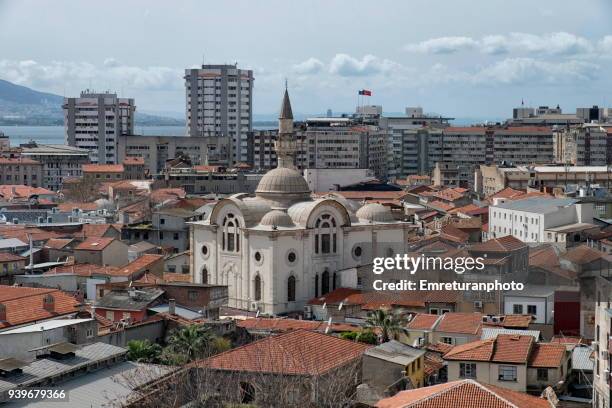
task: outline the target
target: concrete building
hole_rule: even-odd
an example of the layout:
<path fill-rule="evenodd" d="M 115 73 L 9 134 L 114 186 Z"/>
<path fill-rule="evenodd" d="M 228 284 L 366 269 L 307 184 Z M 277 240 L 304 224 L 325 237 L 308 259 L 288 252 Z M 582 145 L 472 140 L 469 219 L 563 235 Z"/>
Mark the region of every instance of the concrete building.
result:
<path fill-rule="evenodd" d="M 612 168 L 607 166 L 518 166 L 500 164 L 502 165 L 482 165 L 475 171 L 475 191 L 486 197 L 496 193 L 506 188 L 520 190 L 535 189 L 539 191 L 546 190 L 552 191 L 557 188 L 567 193 L 588 185 L 599 186 L 612 192 Z"/>
<path fill-rule="evenodd" d="M 230 138 L 230 159 L 231 163 L 248 161 L 248 135 L 252 130 L 252 95 L 254 79 L 252 70 L 239 69 L 237 65 L 203 65 L 199 69 L 185 69 L 186 103 L 186 115 L 187 131 L 189 136 L 225 136 Z"/>
<path fill-rule="evenodd" d="M 167 168 L 159 178 L 164 180 L 166 187 L 177 188 L 183 188 L 187 194 L 205 194 L 209 193 L 224 194 L 234 194 L 240 192 L 253 193 L 262 177 L 264 173 L 258 173 L 239 170 L 241 169 L 226 169 L 225 167 L 215 166 L 196 165 L 184 167 L 178 166 Z"/>
<path fill-rule="evenodd" d="M 343 117 L 333 118 L 309 118 L 306 122 L 297 124 L 294 134 L 296 143 L 295 165 L 298 170 L 311 169 L 368 169 L 373 170 L 376 177 L 382 179 L 387 179 L 387 132 L 376 125 L 363 124 L 353 118 Z M 250 163 L 257 169 L 272 169 L 278 164 L 274 145 L 278 136 L 278 130 L 253 131 L 252 139 L 252 151 Z"/>
<path fill-rule="evenodd" d="M 597 228 L 593 223 L 593 203 L 582 203 L 576 199 L 560 199 L 544 197 L 533 197 L 516 201 L 500 201 L 489 207 L 489 229 L 488 238 L 496 238 L 511 235 L 524 242 L 531 243 L 555 243 L 563 247 L 573 245 L 577 233 L 580 237 L 580 232 Z"/>
<path fill-rule="evenodd" d="M 134 99 L 126 98 L 119 98 L 113 93 L 96 93 L 87 91 L 81 93 L 80 98 L 65 98 L 63 107 L 66 145 L 87 149 L 90 153 L 90 158 L 93 163 L 108 164 L 119 163 L 118 146 L 119 136 L 133 134 L 135 105 Z"/>
<path fill-rule="evenodd" d="M 63 180 L 71 178 L 77 178 L 82 176 L 82 165 L 90 163 L 88 150 L 65 145 L 45 145 L 34 142 L 20 145 L 22 157 L 34 160 L 42 164 L 42 181 L 40 181 L 42 187 L 54 191 L 61 191 L 63 184 Z"/>
<path fill-rule="evenodd" d="M 567 164 L 579 166 L 605 166 L 612 162 L 612 124 L 607 125 L 595 123 L 586 123 L 581 125 L 569 128 L 568 127 L 560 128 L 554 130 L 554 156 L 555 162 L 562 164 Z"/>
<path fill-rule="evenodd" d="M 371 181 L 375 179 L 375 174 L 373 170 L 367 169 L 326 169 L 310 168 L 304 170 L 304 177 L 311 191 L 316 192 L 336 191 L 340 188 L 346 186 L 353 185 L 358 183 Z"/>
<path fill-rule="evenodd" d="M 28 158 L 21 157 L 15 158 L 6 158 L 0 157 L 0 184 L 7 185 L 21 184 L 33 187 L 42 187 L 43 177 L 43 167 L 41 163 L 35 160 Z"/>
<path fill-rule="evenodd" d="M 605 292 L 599 291 L 595 311 L 595 338 L 593 343 L 595 364 L 593 372 L 593 408 L 608 408 L 612 407 L 612 293 L 609 291 Z"/>
<path fill-rule="evenodd" d="M 200 137 L 196 136 L 189 137 L 173 136 L 159 136 L 128 135 L 119 137 L 118 150 L 118 163 L 124 162 L 129 157 L 143 157 L 145 169 L 150 175 L 161 174 L 166 165 L 166 161 L 182 155 L 188 156 L 193 164 L 210 165 L 227 165 L 229 157 L 229 143 L 227 137 L 211 136 Z"/>
<path fill-rule="evenodd" d="M 457 185 L 465 187 L 472 187 L 474 182 L 474 172 L 479 166 L 505 162 L 517 165 L 530 165 L 551 163 L 553 159 L 553 134 L 551 129 L 547 127 L 529 126 L 518 126 L 514 127 L 451 127 L 444 129 L 442 144 L 442 160 L 434 170 L 434 185 Z"/>
<path fill-rule="evenodd" d="M 74 255 L 76 263 L 86 263 L 105 266 L 122 266 L 128 264 L 128 245 L 120 241 L 113 238 L 100 237 L 98 238 L 88 238 L 80 244 L 74 250 Z"/>

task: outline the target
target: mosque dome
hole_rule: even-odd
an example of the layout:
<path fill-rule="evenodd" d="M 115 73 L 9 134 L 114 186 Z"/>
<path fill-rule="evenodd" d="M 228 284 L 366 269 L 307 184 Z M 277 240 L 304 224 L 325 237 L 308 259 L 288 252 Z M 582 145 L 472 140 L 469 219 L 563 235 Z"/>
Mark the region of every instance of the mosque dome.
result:
<path fill-rule="evenodd" d="M 289 227 L 294 227 L 295 225 L 292 220 L 290 216 L 285 212 L 279 209 L 275 209 L 265 214 L 261 220 L 260 224 L 264 226 Z"/>
<path fill-rule="evenodd" d="M 394 217 L 391 212 L 390 208 L 381 204 L 377 203 L 371 203 L 363 206 L 356 212 L 356 215 L 359 220 L 363 222 L 380 222 L 384 223 L 389 222 L 394 222 L 396 221 Z"/>

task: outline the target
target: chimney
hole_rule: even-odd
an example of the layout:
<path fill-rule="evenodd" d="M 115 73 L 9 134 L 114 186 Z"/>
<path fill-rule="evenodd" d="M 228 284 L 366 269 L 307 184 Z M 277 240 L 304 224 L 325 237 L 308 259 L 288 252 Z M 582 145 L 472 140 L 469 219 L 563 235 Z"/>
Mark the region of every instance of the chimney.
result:
<path fill-rule="evenodd" d="M 50 294 L 48 294 L 43 297 L 43 309 L 44 309 L 50 312 L 54 312 L 55 306 L 54 297 Z"/>
<path fill-rule="evenodd" d="M 169 307 L 168 312 L 170 315 L 176 315 L 176 310 L 175 312 L 176 307 L 176 303 L 175 299 L 169 299 L 168 303 Z"/>
<path fill-rule="evenodd" d="M 4 304 L 0 303 L 0 322 L 6 322 L 7 320 L 6 307 Z"/>

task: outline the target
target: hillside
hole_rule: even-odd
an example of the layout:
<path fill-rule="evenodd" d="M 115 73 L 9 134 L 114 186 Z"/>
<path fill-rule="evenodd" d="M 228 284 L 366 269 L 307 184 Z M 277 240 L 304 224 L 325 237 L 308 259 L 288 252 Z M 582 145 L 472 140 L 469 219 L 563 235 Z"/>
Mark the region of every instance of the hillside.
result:
<path fill-rule="evenodd" d="M 63 125 L 63 113 L 62 109 L 63 97 L 59 95 L 37 91 L 27 87 L 19 85 L 0 79 L 0 125 Z M 135 119 L 136 125 L 145 126 L 177 126 L 184 125 L 184 121 L 179 119 L 155 115 L 140 113 L 137 109 Z"/>

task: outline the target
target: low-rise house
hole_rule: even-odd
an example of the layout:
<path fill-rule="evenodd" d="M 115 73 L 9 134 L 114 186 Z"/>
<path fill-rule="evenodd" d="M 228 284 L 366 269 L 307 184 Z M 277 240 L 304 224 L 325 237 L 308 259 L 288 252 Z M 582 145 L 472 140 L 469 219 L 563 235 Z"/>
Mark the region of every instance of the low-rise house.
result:
<path fill-rule="evenodd" d="M 471 379 L 496 386 L 524 392 L 527 390 L 527 366 L 535 341 L 532 336 L 505 335 L 502 334 L 493 339 L 475 341 L 456 346 L 443 356 L 448 363 L 448 380 L 453 381 L 461 379 Z"/>
<path fill-rule="evenodd" d="M 148 309 L 162 302 L 161 298 L 164 292 L 163 290 L 155 287 L 142 287 L 140 288 L 129 288 L 115 289 L 107 293 L 96 301 L 95 308 L 95 313 L 111 321 L 116 322 L 122 321 L 130 324 L 142 321 L 146 319 Z"/>
<path fill-rule="evenodd" d="M 464 344 L 479 339 L 480 335 L 480 331 L 482 324 L 482 315 L 479 313 L 445 313 L 435 327 L 432 337 L 432 343 L 441 342 L 454 345 Z"/>
<path fill-rule="evenodd" d="M 577 345 L 571 350 L 572 356 L 571 358 L 570 377 L 569 381 L 573 396 L 581 398 L 592 399 L 592 394 L 593 375 L 594 367 L 594 361 L 591 357 L 593 354 L 593 350 L 591 347 L 584 345 Z"/>
<path fill-rule="evenodd" d="M 363 356 L 362 369 L 362 381 L 370 387 L 370 389 L 381 397 L 388 395 L 393 395 L 400 390 L 422 387 L 425 381 L 424 374 L 425 361 L 424 358 L 426 351 L 412 347 L 394 340 L 389 341 L 366 350 Z"/>
<path fill-rule="evenodd" d="M 159 247 L 146 241 L 141 241 L 131 245 L 129 245 L 128 251 L 128 260 L 131 262 L 145 254 L 154 254 L 158 253 Z"/>
<path fill-rule="evenodd" d="M 171 273 L 186 274 L 190 274 L 190 261 L 191 251 L 189 250 L 168 256 L 165 260 L 164 265 L 164 271 Z"/>
<path fill-rule="evenodd" d="M 84 224 L 81 231 L 78 235 L 86 238 L 99 237 L 112 238 L 117 239 L 121 239 L 121 229 L 120 225 L 110 224 Z"/>
<path fill-rule="evenodd" d="M 20 240 L 16 238 L 5 238 L 0 240 L 0 252 L 19 253 L 29 249 L 29 244 Z M 0 235 L 3 235 L 1 231 Z"/>
<path fill-rule="evenodd" d="M 206 386 L 214 390 L 218 388 L 227 393 L 219 398 L 245 403 L 251 403 L 261 406 L 270 406 L 272 399 L 277 406 L 306 406 L 324 403 L 328 406 L 343 406 L 347 400 L 347 395 L 352 395 L 360 380 L 362 354 L 372 346 L 306 330 L 295 330 L 284 334 L 268 337 L 195 363 L 195 367 L 207 378 Z"/>
<path fill-rule="evenodd" d="M 0 184 L 13 184 L 17 183 L 33 187 L 43 186 L 43 168 L 42 163 L 29 158 L 19 157 L 12 158 L 0 157 Z"/>
<path fill-rule="evenodd" d="M 463 408 L 489 407 L 502 408 L 551 408 L 551 403 L 548 399 L 531 396 L 521 392 L 511 391 L 507 389 L 469 379 L 464 379 L 413 390 L 404 391 L 392 397 L 381 400 L 374 406 L 378 408 L 440 408 L 444 407 Z"/>
<path fill-rule="evenodd" d="M 535 343 L 529 359 L 527 374 L 527 391 L 534 393 L 540 393 L 549 386 L 554 386 L 564 383 L 569 373 L 570 368 L 569 364 L 571 355 L 563 345 L 551 343 Z"/>
<path fill-rule="evenodd" d="M 51 238 L 45 243 L 43 247 L 44 255 L 48 261 L 56 261 L 65 260 L 74 254 L 74 248 L 80 244 L 80 242 L 74 239 L 70 238 Z"/>
<path fill-rule="evenodd" d="M 24 269 L 26 265 L 27 258 L 15 254 L 9 253 L 0 253 L 0 285 L 8 285 L 13 283 L 14 279 L 14 275 L 20 274 Z"/>
<path fill-rule="evenodd" d="M 111 181 L 120 180 L 124 178 L 125 170 L 123 164 L 83 164 L 82 167 L 83 178 L 87 180 L 91 180 L 97 182 Z"/>
<path fill-rule="evenodd" d="M 28 324 L 50 320 L 62 317 L 70 317 L 75 315 L 79 309 L 80 302 L 72 296 L 56 289 L 21 287 L 0 285 L 0 331 L 10 328 L 17 327 Z"/>
<path fill-rule="evenodd" d="M 145 178 L 146 174 L 144 158 L 140 157 L 125 157 L 122 163 L 124 168 L 124 178 L 130 180 L 141 180 Z"/>
<path fill-rule="evenodd" d="M 128 264 L 128 247 L 125 243 L 113 238 L 93 237 L 95 238 L 88 238 L 80 244 L 74 250 L 74 255 L 77 263 L 89 263 L 99 265 L 122 266 Z"/>

